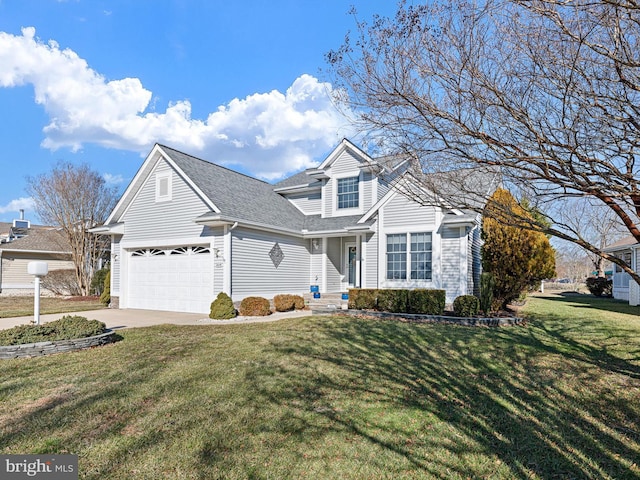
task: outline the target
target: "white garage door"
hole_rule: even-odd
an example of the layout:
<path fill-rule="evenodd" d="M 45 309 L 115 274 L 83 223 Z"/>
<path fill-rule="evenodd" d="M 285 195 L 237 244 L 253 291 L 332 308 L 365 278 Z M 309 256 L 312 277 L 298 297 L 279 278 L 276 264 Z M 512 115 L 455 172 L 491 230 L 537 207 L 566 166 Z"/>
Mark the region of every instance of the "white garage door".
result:
<path fill-rule="evenodd" d="M 128 272 L 128 294 L 127 307 L 132 308 L 200 313 L 209 313 L 210 305 L 214 299 L 213 288 L 212 259 L 210 249 L 204 246 L 180 246 L 182 247 L 139 249 L 131 251 Z"/>

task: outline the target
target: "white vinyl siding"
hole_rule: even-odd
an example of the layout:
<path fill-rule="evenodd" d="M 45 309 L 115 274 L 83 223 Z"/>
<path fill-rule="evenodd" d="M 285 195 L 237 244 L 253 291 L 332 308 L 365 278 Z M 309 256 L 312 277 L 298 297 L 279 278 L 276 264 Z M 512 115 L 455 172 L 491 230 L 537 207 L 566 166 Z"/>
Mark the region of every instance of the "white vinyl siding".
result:
<path fill-rule="evenodd" d="M 126 239 L 128 243 L 138 241 L 177 238 L 200 236 L 203 231 L 203 227 L 193 222 L 196 217 L 211 210 L 198 195 L 172 168 L 167 162 L 161 160 L 156 167 L 154 173 L 148 176 L 146 181 L 125 213 L 119 220 L 125 224 Z M 156 191 L 155 174 L 170 174 L 172 178 L 172 186 L 171 201 L 156 204 Z"/>
<path fill-rule="evenodd" d="M 365 274 L 364 277 L 363 288 L 378 288 L 378 233 L 366 234 L 366 245 L 364 263 Z"/>
<path fill-rule="evenodd" d="M 311 192 L 309 193 L 288 195 L 286 198 L 292 203 L 301 211 L 306 215 L 317 215 L 321 213 L 322 206 L 321 201 L 321 192 Z"/>
<path fill-rule="evenodd" d="M 327 240 L 319 239 L 311 239 L 309 245 L 310 250 L 311 254 L 310 259 L 310 272 L 309 285 L 322 285 L 323 279 L 322 274 L 323 242 Z M 317 246 L 317 250 L 313 248 L 313 242 L 316 242 Z"/>
<path fill-rule="evenodd" d="M 342 269 L 341 263 L 342 259 L 342 247 L 343 243 L 340 238 L 329 238 L 327 248 L 327 268 L 326 266 L 327 284 L 326 292 L 339 292 L 342 288 L 341 284 L 342 280 L 340 273 Z"/>
<path fill-rule="evenodd" d="M 303 239 L 284 235 L 263 232 L 251 229 L 237 228 L 232 231 L 232 298 L 237 301 L 247 296 L 262 296 L 268 298 L 285 293 L 300 294 L 308 292 L 310 269 L 309 262 L 308 241 Z M 270 256 L 270 252 L 277 242 L 283 254 L 283 259 L 276 268 Z"/>
<path fill-rule="evenodd" d="M 398 228 L 417 225 L 435 225 L 436 208 L 431 206 L 422 206 L 410 200 L 403 195 L 397 193 L 384 207 L 383 224 L 384 228 Z"/>
<path fill-rule="evenodd" d="M 373 176 L 371 172 L 363 172 L 361 185 L 362 195 L 362 207 L 365 212 L 370 209 L 377 200 L 378 199 L 374 199 L 374 189 L 373 184 L 378 180 Z"/>
<path fill-rule="evenodd" d="M 111 249 L 111 263 L 110 268 L 111 274 L 110 285 L 111 295 L 115 296 L 119 296 L 120 292 L 120 286 L 121 274 L 120 270 L 121 264 L 121 253 L 120 242 L 123 236 L 112 236 Z"/>
<path fill-rule="evenodd" d="M 446 303 L 452 303 L 455 298 L 463 293 L 461 289 L 461 260 L 460 249 L 461 241 L 459 228 L 450 228 L 444 227 L 442 234 L 442 286 L 447 292 Z"/>
<path fill-rule="evenodd" d="M 629 305 L 636 306 L 640 304 L 640 287 L 635 281 L 631 280 L 629 284 Z M 640 250 L 634 248 L 632 256 L 634 257 L 631 266 L 637 273 L 638 270 L 638 265 L 640 265 L 639 261 L 640 257 Z"/>
<path fill-rule="evenodd" d="M 481 245 L 482 245 L 480 229 L 479 227 L 475 227 L 467 236 L 468 253 L 467 254 L 468 269 L 467 274 L 467 294 L 472 294 L 479 295 L 480 277 L 482 269 L 481 262 Z"/>
<path fill-rule="evenodd" d="M 213 275 L 213 289 L 216 294 L 223 291 L 224 283 L 224 266 L 225 262 L 229 261 L 226 253 L 224 250 L 224 231 L 222 227 L 217 227 L 215 228 L 211 228 L 208 233 L 212 236 L 207 238 L 211 241 L 212 249 Z"/>
<path fill-rule="evenodd" d="M 362 187 L 362 175 L 360 175 L 360 170 L 361 162 L 353 156 L 349 150 L 346 150 L 339 155 L 326 172 L 330 178 L 325 184 L 322 189 L 323 215 L 326 217 L 332 217 L 338 215 L 348 215 L 362 213 L 363 198 Z M 357 208 L 341 209 L 338 208 L 337 194 L 337 179 L 348 177 L 358 177 L 360 181 L 358 206 Z"/>

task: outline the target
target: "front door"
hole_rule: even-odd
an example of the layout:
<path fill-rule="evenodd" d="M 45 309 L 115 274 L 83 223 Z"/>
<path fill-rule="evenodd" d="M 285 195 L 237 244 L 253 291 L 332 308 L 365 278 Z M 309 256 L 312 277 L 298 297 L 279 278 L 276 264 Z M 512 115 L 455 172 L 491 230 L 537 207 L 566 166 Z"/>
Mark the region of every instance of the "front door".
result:
<path fill-rule="evenodd" d="M 356 278 L 356 267 L 357 249 L 355 244 L 346 244 L 345 247 L 345 278 L 348 288 L 351 288 L 355 286 Z"/>

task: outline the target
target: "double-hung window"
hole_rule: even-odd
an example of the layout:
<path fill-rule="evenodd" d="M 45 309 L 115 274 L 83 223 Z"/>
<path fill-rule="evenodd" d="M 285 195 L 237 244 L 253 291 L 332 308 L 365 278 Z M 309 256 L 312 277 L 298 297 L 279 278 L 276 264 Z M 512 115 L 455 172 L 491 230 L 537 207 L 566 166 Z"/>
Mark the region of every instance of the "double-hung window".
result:
<path fill-rule="evenodd" d="M 337 180 L 337 209 L 355 208 L 359 207 L 359 177 L 350 177 L 348 178 L 342 178 Z"/>
<path fill-rule="evenodd" d="M 411 280 L 431 280 L 432 276 L 432 249 L 431 232 L 427 233 L 411 233 Z"/>
<path fill-rule="evenodd" d="M 392 234 L 387 236 L 387 279 L 394 280 L 406 279 L 407 267 L 406 257 L 407 245 L 407 238 L 406 234 Z"/>
<path fill-rule="evenodd" d="M 411 280 L 432 280 L 432 236 L 431 232 L 421 232 L 408 234 L 403 233 L 399 234 L 391 234 L 387 235 L 387 269 L 386 278 L 389 280 L 407 280 L 407 271 Z"/>

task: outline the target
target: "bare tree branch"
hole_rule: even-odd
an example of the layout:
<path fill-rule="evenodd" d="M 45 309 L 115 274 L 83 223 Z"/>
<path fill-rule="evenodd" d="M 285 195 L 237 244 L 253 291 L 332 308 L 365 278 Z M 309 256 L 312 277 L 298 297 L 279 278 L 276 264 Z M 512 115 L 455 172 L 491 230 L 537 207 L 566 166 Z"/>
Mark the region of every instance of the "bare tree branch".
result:
<path fill-rule="evenodd" d="M 400 5 L 394 18 L 377 17 L 369 24 L 357 21 L 357 36 L 346 39 L 343 47 L 327 55 L 341 101 L 360 113 L 356 124 L 381 154 L 401 154 L 409 158 L 411 179 L 419 181 L 424 188 L 405 190 L 417 200 L 481 212 L 491 192 L 483 191 L 458 173 L 475 169 L 499 168 L 504 187 L 543 206 L 546 221 L 537 223 L 511 217 L 508 222 L 567 240 L 619 265 L 640 284 L 640 276 L 623 261 L 607 253 L 601 241 L 585 233 L 589 227 L 587 218 L 576 219 L 581 225 L 570 222 L 558 207 L 565 201 L 599 206 L 606 211 L 609 223 L 640 241 L 640 174 L 637 160 L 640 143 L 640 6 L 636 0 L 437 0 L 425 5 Z"/>

